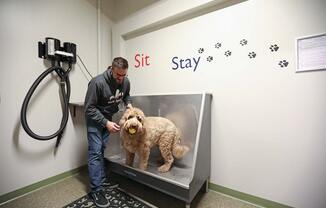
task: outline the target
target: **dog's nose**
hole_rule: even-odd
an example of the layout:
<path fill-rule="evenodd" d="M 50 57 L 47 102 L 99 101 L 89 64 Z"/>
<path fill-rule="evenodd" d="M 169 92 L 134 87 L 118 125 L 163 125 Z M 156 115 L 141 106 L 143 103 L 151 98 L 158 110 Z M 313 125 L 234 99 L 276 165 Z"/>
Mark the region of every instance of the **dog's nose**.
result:
<path fill-rule="evenodd" d="M 137 128 L 137 125 L 132 125 L 129 127 L 133 128 Z"/>

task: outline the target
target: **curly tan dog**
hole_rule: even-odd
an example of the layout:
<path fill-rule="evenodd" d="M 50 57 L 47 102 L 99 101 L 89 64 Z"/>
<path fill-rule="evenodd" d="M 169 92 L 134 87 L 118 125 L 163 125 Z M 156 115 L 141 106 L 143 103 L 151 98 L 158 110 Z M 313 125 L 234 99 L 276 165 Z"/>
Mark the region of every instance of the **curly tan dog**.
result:
<path fill-rule="evenodd" d="M 132 166 L 136 152 L 139 157 L 139 168 L 143 170 L 147 168 L 150 150 L 153 146 L 158 145 L 159 149 L 164 160 L 164 164 L 157 169 L 161 172 L 165 172 L 169 171 L 174 160 L 174 158 L 180 159 L 188 152 L 189 148 L 186 146 L 180 144 L 180 135 L 176 126 L 168 119 L 160 117 L 145 117 L 144 113 L 139 109 L 134 107 L 126 110 L 119 123 L 122 128 L 120 134 L 122 139 L 122 143 L 126 151 L 126 165 Z"/>

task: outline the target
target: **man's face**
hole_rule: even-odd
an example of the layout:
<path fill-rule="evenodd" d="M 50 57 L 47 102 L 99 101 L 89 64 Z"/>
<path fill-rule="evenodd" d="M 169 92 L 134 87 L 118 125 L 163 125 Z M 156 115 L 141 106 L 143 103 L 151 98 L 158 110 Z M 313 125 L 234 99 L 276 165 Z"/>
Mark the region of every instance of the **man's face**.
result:
<path fill-rule="evenodd" d="M 123 82 L 124 77 L 127 75 L 128 69 L 124 69 L 115 67 L 113 68 L 112 69 L 112 74 L 114 79 L 115 79 L 118 84 L 122 84 Z"/>

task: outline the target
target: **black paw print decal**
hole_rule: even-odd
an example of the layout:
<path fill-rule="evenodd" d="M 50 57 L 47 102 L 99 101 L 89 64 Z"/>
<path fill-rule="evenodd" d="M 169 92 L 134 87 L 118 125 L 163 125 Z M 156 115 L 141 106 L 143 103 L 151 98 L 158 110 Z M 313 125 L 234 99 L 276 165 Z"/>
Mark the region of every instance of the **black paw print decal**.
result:
<path fill-rule="evenodd" d="M 198 54 L 199 52 L 200 54 L 204 52 L 204 48 L 199 48 L 198 50 Z"/>
<path fill-rule="evenodd" d="M 213 58 L 212 56 L 208 56 L 207 59 L 208 62 L 210 62 L 214 59 Z"/>
<path fill-rule="evenodd" d="M 228 50 L 227 52 L 226 50 L 224 55 L 227 56 L 225 57 L 231 56 L 232 52 Z"/>
<path fill-rule="evenodd" d="M 256 53 L 254 52 L 250 52 L 248 55 L 250 59 L 253 58 L 257 57 L 256 56 Z"/>
<path fill-rule="evenodd" d="M 275 44 L 273 45 L 272 45 L 268 48 L 272 51 L 270 52 L 274 52 L 278 51 L 279 47 L 279 46 Z"/>
<path fill-rule="evenodd" d="M 219 49 L 222 45 L 221 43 L 216 43 L 215 46 L 215 48 Z"/>
<path fill-rule="evenodd" d="M 278 64 L 279 66 L 283 68 L 283 67 L 287 67 L 289 63 L 289 62 L 285 60 L 281 60 Z"/>
<path fill-rule="evenodd" d="M 242 39 L 240 42 L 240 45 L 243 46 L 248 44 L 248 41 L 246 39 Z"/>

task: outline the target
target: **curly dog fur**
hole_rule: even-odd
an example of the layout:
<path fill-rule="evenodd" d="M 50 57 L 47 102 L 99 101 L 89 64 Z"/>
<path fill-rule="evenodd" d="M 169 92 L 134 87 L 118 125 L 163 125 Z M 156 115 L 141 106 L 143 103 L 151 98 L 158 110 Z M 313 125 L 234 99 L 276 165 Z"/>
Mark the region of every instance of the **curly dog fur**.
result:
<path fill-rule="evenodd" d="M 122 128 L 120 134 L 123 146 L 126 152 L 126 165 L 132 166 L 134 159 L 136 153 L 139 157 L 139 169 L 146 170 L 150 153 L 150 149 L 157 144 L 164 160 L 164 164 L 157 169 L 161 172 L 165 172 L 169 171 L 174 160 L 174 158 L 181 159 L 189 150 L 188 146 L 180 145 L 180 134 L 173 122 L 165 118 L 159 117 L 145 117 L 144 113 L 139 109 L 134 107 L 126 110 L 119 123 Z"/>

